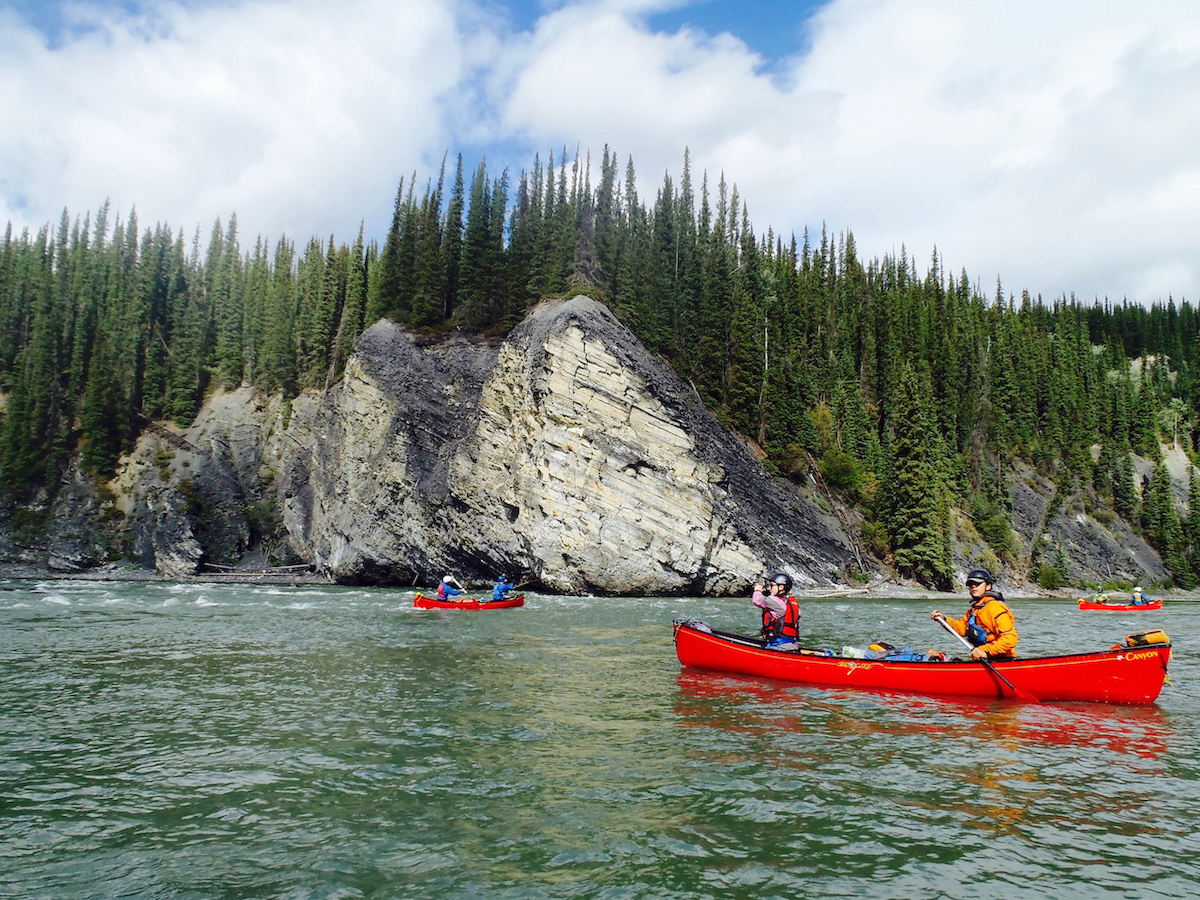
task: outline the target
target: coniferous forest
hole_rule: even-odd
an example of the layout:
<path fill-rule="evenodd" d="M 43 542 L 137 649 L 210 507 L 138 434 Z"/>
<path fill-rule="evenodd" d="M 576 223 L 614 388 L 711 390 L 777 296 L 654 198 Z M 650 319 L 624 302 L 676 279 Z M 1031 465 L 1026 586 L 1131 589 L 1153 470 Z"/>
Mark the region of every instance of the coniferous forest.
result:
<path fill-rule="evenodd" d="M 97 479 L 106 479 L 147 423 L 162 419 L 189 424 L 210 388 L 247 383 L 288 396 L 335 382 L 362 329 L 384 316 L 433 333 L 454 328 L 502 336 L 541 298 L 583 292 L 603 300 L 650 350 L 669 362 L 722 421 L 761 446 L 772 471 L 798 481 L 817 478 L 863 512 L 866 545 L 906 575 L 945 585 L 951 576 L 952 509 L 962 510 L 1002 564 L 1013 549 L 1005 470 L 1020 458 L 1067 489 L 1090 491 L 1157 548 L 1179 585 L 1193 587 L 1200 572 L 1200 486 L 1193 477 L 1188 516 L 1179 516 L 1162 463 L 1146 485 L 1137 485 L 1131 453 L 1161 460 L 1160 441 L 1196 446 L 1200 314 L 1189 303 L 1116 303 L 1012 294 L 948 270 L 935 248 L 921 264 L 908 255 L 860 260 L 852 234 L 757 233 L 735 186 L 692 172 L 686 151 L 680 176 L 640 190 L 632 158 L 623 166 L 606 146 L 597 167 L 588 155 L 551 154 L 517 177 L 444 165 L 435 180 L 402 179 L 384 242 L 313 238 L 301 247 L 286 236 L 243 249 L 235 215 L 190 238 L 164 224 L 143 228 L 134 209 L 122 219 L 105 205 L 81 218 L 64 211 L 58 225 L 16 235 L 10 222 L 0 243 L 0 484 L 13 504 L 54 489 L 74 453 Z M 1044 558 L 1030 575 L 1050 588 L 1060 576 L 1054 558 Z"/>

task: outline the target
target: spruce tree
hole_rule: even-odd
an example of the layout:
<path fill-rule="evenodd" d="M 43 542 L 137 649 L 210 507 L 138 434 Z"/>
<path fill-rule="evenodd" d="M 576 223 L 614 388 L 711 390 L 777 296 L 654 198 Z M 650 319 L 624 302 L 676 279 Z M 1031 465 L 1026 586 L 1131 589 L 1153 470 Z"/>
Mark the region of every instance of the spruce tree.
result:
<path fill-rule="evenodd" d="M 463 171 L 463 160 L 460 152 L 457 159 L 455 177 L 447 209 L 442 233 L 441 256 L 443 300 L 443 319 L 450 318 L 458 301 L 460 274 L 463 258 L 465 191 Z"/>
<path fill-rule="evenodd" d="M 895 564 L 904 574 L 941 586 L 948 586 L 951 578 L 950 537 L 942 483 L 938 476 L 941 465 L 938 436 L 933 429 L 934 420 L 928 400 L 931 393 L 927 375 L 920 375 L 907 364 L 902 371 L 897 398 L 897 414 L 891 422 L 891 459 L 887 478 L 882 522 L 891 538 Z"/>
<path fill-rule="evenodd" d="M 309 241 L 304 255 L 300 262 L 297 285 L 300 315 L 296 323 L 296 363 L 298 380 L 301 387 L 311 387 L 323 383 L 327 372 L 326 346 L 323 342 L 323 332 L 322 295 L 325 288 L 326 252 L 321 240 L 315 237 Z"/>
<path fill-rule="evenodd" d="M 489 207 L 489 222 L 487 252 L 490 272 L 487 281 L 488 313 L 487 321 L 490 326 L 502 321 L 508 329 L 512 327 L 525 315 L 527 307 L 523 304 L 511 305 L 510 300 L 509 276 L 505 261 L 504 233 L 509 191 L 509 173 L 506 168 L 493 184 Z"/>
<path fill-rule="evenodd" d="M 756 244 L 747 214 L 743 211 L 742 241 L 738 268 L 734 281 L 733 309 L 729 329 L 729 344 L 726 381 L 727 387 L 726 399 L 734 427 L 743 433 L 758 439 L 762 412 L 760 405 L 764 392 L 765 356 L 766 349 L 764 337 L 768 325 L 762 303 L 763 289 Z"/>
<path fill-rule="evenodd" d="M 1188 514 L 1182 523 L 1189 570 L 1194 573 L 1200 572 L 1200 479 L 1194 466 L 1189 465 Z"/>
<path fill-rule="evenodd" d="M 214 250 L 211 246 L 209 259 L 206 265 L 208 304 L 213 316 L 214 346 L 214 365 L 217 381 L 226 386 L 235 386 L 241 383 L 244 363 L 244 275 L 238 240 L 236 214 L 231 214 L 223 234 L 218 223 L 214 228 L 212 240 L 222 245 Z"/>
<path fill-rule="evenodd" d="M 332 349 L 329 369 L 326 380 L 327 387 L 339 377 L 356 339 L 363 329 L 368 282 L 368 266 L 364 241 L 365 222 L 361 226 L 355 244 L 348 254 L 345 288 L 345 297 Z"/>
<path fill-rule="evenodd" d="M 733 305 L 735 261 L 733 250 L 727 242 L 727 188 L 722 175 L 718 190 L 718 201 L 712 228 L 707 234 L 699 310 L 699 342 L 696 348 L 693 369 L 694 384 L 703 400 L 711 407 L 720 407 L 724 402 L 725 369 Z"/>
<path fill-rule="evenodd" d="M 295 245 L 285 237 L 281 237 L 276 244 L 273 256 L 272 277 L 268 295 L 263 303 L 267 312 L 262 344 L 262 385 L 269 390 L 280 390 L 290 396 L 297 390 L 296 331 L 300 295 L 297 289 L 295 270 Z"/>
<path fill-rule="evenodd" d="M 420 208 L 414 263 L 414 289 L 412 303 L 412 321 L 416 324 L 433 326 L 445 321 L 453 312 L 453 306 L 446 294 L 446 279 L 445 258 L 442 246 L 442 222 L 441 213 L 445 162 L 436 189 L 428 189 Z"/>
<path fill-rule="evenodd" d="M 403 233 L 408 207 L 411 203 L 411 197 L 406 200 L 404 179 L 402 177 L 395 198 L 391 223 L 380 257 L 380 272 L 375 291 L 369 299 L 366 315 L 367 322 L 373 322 L 386 316 L 405 318 L 410 300 L 405 294 L 405 268 L 401 258 L 402 254 Z"/>
<path fill-rule="evenodd" d="M 470 199 L 459 267 L 460 277 L 457 302 L 461 321 L 471 328 L 482 328 L 489 324 L 490 278 L 493 263 L 490 244 L 491 226 L 491 189 L 486 172 L 486 161 L 481 161 L 473 176 L 470 191 Z"/>

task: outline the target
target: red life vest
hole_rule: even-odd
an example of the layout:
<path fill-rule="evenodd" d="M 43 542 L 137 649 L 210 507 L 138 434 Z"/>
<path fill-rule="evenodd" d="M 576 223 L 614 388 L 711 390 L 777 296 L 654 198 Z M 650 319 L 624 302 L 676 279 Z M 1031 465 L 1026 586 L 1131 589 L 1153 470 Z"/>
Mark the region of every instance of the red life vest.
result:
<path fill-rule="evenodd" d="M 762 609 L 763 619 L 762 633 L 765 640 L 769 641 L 781 638 L 788 640 L 798 640 L 800 613 L 798 602 L 794 596 L 789 595 L 781 598 L 785 604 L 785 610 L 782 616 L 776 617 L 769 609 Z"/>

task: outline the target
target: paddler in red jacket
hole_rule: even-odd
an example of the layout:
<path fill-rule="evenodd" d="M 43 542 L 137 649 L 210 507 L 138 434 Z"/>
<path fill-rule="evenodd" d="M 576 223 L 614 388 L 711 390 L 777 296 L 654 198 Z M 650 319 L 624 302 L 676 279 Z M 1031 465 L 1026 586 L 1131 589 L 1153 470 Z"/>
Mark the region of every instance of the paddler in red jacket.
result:
<path fill-rule="evenodd" d="M 973 646 L 971 657 L 976 660 L 987 658 L 1014 658 L 1018 637 L 1013 614 L 1005 602 L 1002 594 L 994 590 L 990 573 L 980 568 L 968 573 L 966 584 L 972 601 L 965 616 L 958 618 L 944 616 L 935 608 L 930 617 L 936 620 L 942 618 L 958 633 L 964 636 Z"/>
<path fill-rule="evenodd" d="M 463 602 L 455 598 L 457 595 L 461 595 L 465 593 L 461 586 L 452 575 L 446 575 L 439 584 L 437 591 L 437 599 L 444 601 Z"/>
<path fill-rule="evenodd" d="M 769 593 L 764 594 L 764 585 L 756 584 L 751 601 L 762 610 L 762 638 L 768 646 L 780 649 L 787 649 L 798 641 L 800 613 L 797 599 L 790 595 L 792 580 L 786 573 L 779 573 L 773 576 L 767 589 Z"/>

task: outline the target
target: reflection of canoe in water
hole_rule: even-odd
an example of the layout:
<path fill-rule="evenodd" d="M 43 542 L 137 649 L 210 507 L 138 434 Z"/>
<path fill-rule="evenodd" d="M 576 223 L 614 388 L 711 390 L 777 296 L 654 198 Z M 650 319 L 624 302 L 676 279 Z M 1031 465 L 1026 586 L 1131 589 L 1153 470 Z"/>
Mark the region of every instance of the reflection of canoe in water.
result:
<path fill-rule="evenodd" d="M 1015 692 L 984 664 L 967 660 L 921 662 L 851 659 L 828 655 L 823 651 L 785 651 L 765 649 L 756 638 L 712 631 L 700 621 L 675 621 L 674 639 L 679 660 L 683 666 L 715 671 L 758 676 L 822 686 L 906 692 L 938 696 L 1012 698 Z M 1042 701 L 1087 701 L 1121 703 L 1151 703 L 1158 697 L 1164 682 L 1171 653 L 1169 641 L 1074 655 L 991 661 L 996 670 L 1017 689 Z"/>
<path fill-rule="evenodd" d="M 469 598 L 459 601 L 450 600 L 446 601 L 418 594 L 414 598 L 414 607 L 426 609 L 486 610 L 502 609 L 520 607 L 524 605 L 524 595 L 522 594 L 499 601 L 486 600 L 482 601 L 475 598 Z"/>
<path fill-rule="evenodd" d="M 794 685 L 779 680 L 681 667 L 677 676 L 674 709 L 680 723 L 760 735 L 763 729 L 801 731 L 810 729 L 813 712 L 824 716 L 822 729 L 832 738 L 846 736 L 858 741 L 863 735 L 920 736 L 972 739 L 981 728 L 993 737 L 1074 748 L 1076 752 L 1091 753 L 1102 747 L 1116 754 L 1132 754 L 1148 760 L 1161 760 L 1175 736 L 1175 728 L 1157 703 L 1120 706 L 1097 703 L 1041 706 L 1036 715 L 1026 715 L 1026 711 L 1010 705 L 999 715 L 995 708 L 995 698 L 955 698 L 953 711 L 948 708 L 944 697 L 904 695 L 904 716 L 858 717 L 845 715 L 846 696 L 840 692 L 807 691 L 798 704 Z M 911 713 L 953 713 L 934 716 Z"/>
<path fill-rule="evenodd" d="M 1162 609 L 1162 601 L 1158 600 L 1139 605 L 1129 604 L 1103 603 L 1085 599 L 1080 597 L 1077 602 L 1081 610 L 1139 611 L 1144 610 Z"/>

